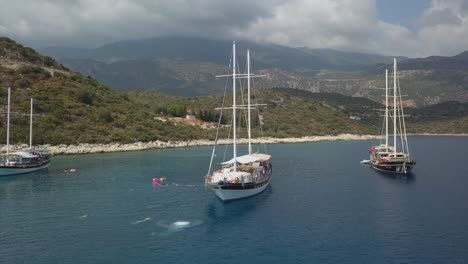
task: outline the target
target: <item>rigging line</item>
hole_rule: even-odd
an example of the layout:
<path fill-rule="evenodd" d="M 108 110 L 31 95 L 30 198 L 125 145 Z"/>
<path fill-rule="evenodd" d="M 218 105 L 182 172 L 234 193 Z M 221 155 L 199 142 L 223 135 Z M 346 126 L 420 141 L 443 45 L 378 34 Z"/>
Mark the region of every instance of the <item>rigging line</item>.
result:
<path fill-rule="evenodd" d="M 401 99 L 401 97 L 400 98 L 401 108 L 401 112 L 403 120 L 404 139 L 405 141 L 406 146 L 407 154 L 410 155 L 408 142 L 407 137 L 406 130 L 406 126 L 404 116 L 403 105 Z M 400 89 L 400 84 L 398 79 L 398 83 L 399 91 Z M 401 95 L 401 91 L 400 90 L 400 95 Z"/>
<path fill-rule="evenodd" d="M 242 105 L 246 106 L 245 99 L 245 92 L 246 86 L 243 79 L 240 79 L 239 82 L 239 88 L 241 96 Z M 244 120 L 247 120 L 247 115 L 245 107 L 240 110 L 242 111 L 242 115 L 240 115 L 239 116 L 240 119 L 239 120 L 240 128 L 242 125 L 242 121 L 241 117 L 243 114 L 244 118 Z M 238 64 L 238 69 L 240 69 L 239 65 Z"/>
<path fill-rule="evenodd" d="M 251 82 L 250 88 L 251 92 L 250 90 L 251 97 L 253 93 L 253 95 L 255 99 L 255 105 L 256 105 L 254 110 L 256 110 L 257 114 L 258 117 L 259 113 L 258 101 L 256 99 L 256 89 L 254 88 L 255 86 L 255 78 L 251 78 L 250 82 Z M 252 68 L 253 70 L 252 64 L 250 59 L 250 63 L 251 75 L 253 71 Z M 258 146 L 262 144 L 257 144 L 257 152 L 259 152 L 259 150 Z M 261 129 L 260 122 L 258 122 L 259 130 Z M 252 121 L 251 119 L 251 123 L 252 125 Z M 252 114 L 251 117 L 252 119 Z M 248 61 L 247 63 L 249 63 Z"/>
<path fill-rule="evenodd" d="M 220 113 L 219 117 L 218 122 L 215 139 L 211 157 L 208 171 L 207 175 L 210 175 L 215 152 L 217 143 L 218 142 L 218 138 L 221 125 L 221 122 L 223 114 L 223 110 L 221 110 Z M 225 84 L 224 93 L 223 97 L 222 106 L 224 108 L 225 101 L 227 90 L 228 77 L 227 79 L 226 77 Z M 230 69 L 232 59 L 231 57 L 228 68 Z"/>
<path fill-rule="evenodd" d="M 402 129 L 402 119 L 403 117 L 401 115 L 401 108 L 399 107 L 400 103 L 397 97 L 397 105 L 398 121 L 398 125 L 397 129 L 399 133 L 401 149 L 402 149 L 402 153 L 405 153 L 405 148 L 403 140 Z"/>
<path fill-rule="evenodd" d="M 405 153 L 405 145 L 403 139 L 402 123 L 402 119 L 404 118 L 402 115 L 402 108 L 400 107 L 402 103 L 401 100 L 401 93 L 399 85 L 398 76 L 397 77 L 397 82 L 396 86 L 397 92 L 397 105 L 394 107 L 397 107 L 398 119 L 398 128 L 402 151 L 402 153 Z"/>
<path fill-rule="evenodd" d="M 263 129 L 261 124 L 260 123 L 260 109 L 261 108 L 257 107 L 255 109 L 257 112 L 257 121 L 258 129 L 260 132 L 260 137 L 264 138 L 263 137 Z M 255 104 L 259 105 L 258 104 L 258 93 L 257 89 L 254 89 L 253 92 L 253 94 L 255 98 Z M 266 147 L 265 142 L 258 144 L 258 146 L 262 146 L 263 144 L 263 149 L 265 153 L 268 153 Z M 252 83 L 252 87 L 255 87 L 255 83 L 253 81 Z M 260 152 L 260 148 L 256 148 L 259 150 Z"/>
<path fill-rule="evenodd" d="M 229 126 L 227 139 L 228 141 L 230 140 L 230 136 L 232 131 L 233 121 L 233 116 L 231 115 L 230 123 L 231 125 Z M 225 148 L 222 161 L 226 161 L 227 149 L 228 151 L 229 144 L 225 144 Z"/>
<path fill-rule="evenodd" d="M 385 131 L 384 132 L 385 128 L 385 118 L 384 116 L 380 116 L 381 119 L 382 117 L 382 124 L 380 133 L 381 137 L 379 143 L 379 145 L 382 145 L 382 142 Z M 387 148 L 389 147 L 387 146 L 386 146 Z"/>
<path fill-rule="evenodd" d="M 383 144 L 382 141 L 384 138 L 385 137 L 385 142 L 386 140 L 385 124 L 386 125 L 385 115 L 380 115 L 379 113 L 379 118 L 383 118 L 381 119 L 382 125 L 380 131 L 380 136 L 381 136 L 379 140 L 379 145 L 382 145 Z M 386 147 L 388 148 L 388 144 Z M 388 117 L 388 112 L 387 115 Z M 384 135 L 385 133 L 385 136 Z"/>
<path fill-rule="evenodd" d="M 262 125 L 260 123 L 260 108 L 257 106 L 256 108 L 258 121 L 258 125 L 261 137 L 263 138 L 264 137 Z M 254 92 L 253 92 L 255 99 L 255 104 L 258 105 L 258 98 L 259 96 L 257 95 L 258 93 L 257 89 L 253 89 Z M 265 142 L 262 143 L 258 145 L 263 145 L 264 152 L 268 154 L 267 149 Z M 255 86 L 254 80 L 251 85 L 252 87 L 256 87 Z M 252 69 L 252 64 L 251 67 Z"/>
<path fill-rule="evenodd" d="M 399 85 L 400 85 L 398 77 L 398 74 L 397 77 L 396 82 L 395 88 L 396 86 L 397 97 L 396 95 L 397 102 L 398 103 L 394 106 L 397 107 L 398 117 L 398 126 L 397 128 L 400 134 L 400 139 L 402 151 L 402 153 L 405 153 L 406 146 L 404 143 L 403 136 L 402 123 L 402 119 L 404 118 L 402 115 L 402 108 L 401 91 Z"/>
<path fill-rule="evenodd" d="M 228 131 L 227 139 L 228 141 L 232 138 L 230 138 L 233 127 L 234 120 L 233 119 L 233 113 L 231 113 L 230 120 L 230 125 Z M 229 148 L 230 144 L 225 144 L 225 147 L 223 156 L 222 161 L 226 161 L 226 157 L 228 148 Z M 228 85 L 227 83 L 226 85 Z M 228 79 L 229 81 L 229 78 Z"/>
<path fill-rule="evenodd" d="M 239 79 L 239 83 L 240 87 L 239 89 L 241 94 L 241 100 L 243 105 L 246 105 L 245 100 L 245 89 L 247 89 L 245 83 L 246 82 L 243 77 L 242 79 Z M 241 129 L 242 125 L 242 121 L 241 117 L 243 116 L 244 117 L 245 125 L 247 122 L 247 113 L 245 108 L 242 108 L 241 111 L 242 111 L 242 115 L 239 115 L 239 126 Z M 240 67 L 238 64 L 238 69 L 240 69 Z M 248 130 L 247 125 L 245 126 Z"/>
<path fill-rule="evenodd" d="M 234 120 L 233 118 L 234 116 L 233 112 L 231 113 L 230 122 L 230 126 L 229 126 L 227 139 L 229 142 L 231 134 L 235 128 L 233 128 Z M 230 145 L 229 144 L 225 144 L 225 147 L 222 161 L 226 161 L 227 151 Z M 233 57 L 230 58 L 233 59 Z M 226 79 L 229 80 L 229 78 Z M 227 82 L 226 85 L 228 85 Z"/>
<path fill-rule="evenodd" d="M 5 119 L 4 125 L 3 123 L 2 127 L 0 131 L 2 135 L 3 135 L 4 131 L 6 126 L 5 127 L 6 121 Z M 2 106 L 5 105 L 7 100 L 4 98 L 3 98 L 2 102 Z M 5 137 L 1 137 L 4 138 L 6 138 L 6 134 Z M 6 113 L 5 111 L 5 115 L 6 117 Z"/>

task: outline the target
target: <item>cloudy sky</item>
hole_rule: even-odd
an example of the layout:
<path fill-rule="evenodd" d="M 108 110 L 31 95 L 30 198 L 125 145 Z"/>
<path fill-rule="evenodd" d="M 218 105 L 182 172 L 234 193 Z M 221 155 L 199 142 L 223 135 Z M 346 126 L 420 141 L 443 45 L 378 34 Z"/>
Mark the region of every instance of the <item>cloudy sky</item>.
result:
<path fill-rule="evenodd" d="M 107 43 L 120 40 L 148 38 L 169 35 L 196 36 L 221 39 L 246 39 L 297 47 L 324 48 L 415 57 L 434 55 L 454 55 L 468 49 L 468 0 L 132 0 L 0 0 L 0 35 L 10 37 L 34 48 L 52 46 L 94 47 Z"/>

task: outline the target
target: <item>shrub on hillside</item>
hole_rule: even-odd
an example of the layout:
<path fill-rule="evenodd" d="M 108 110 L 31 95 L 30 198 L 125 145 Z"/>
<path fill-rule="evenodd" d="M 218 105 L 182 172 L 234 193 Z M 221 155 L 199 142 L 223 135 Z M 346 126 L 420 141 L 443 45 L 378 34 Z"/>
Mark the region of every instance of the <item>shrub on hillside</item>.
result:
<path fill-rule="evenodd" d="M 93 94 L 91 92 L 87 91 L 80 91 L 78 94 L 78 100 L 82 103 L 89 105 L 92 105 L 94 98 Z"/>

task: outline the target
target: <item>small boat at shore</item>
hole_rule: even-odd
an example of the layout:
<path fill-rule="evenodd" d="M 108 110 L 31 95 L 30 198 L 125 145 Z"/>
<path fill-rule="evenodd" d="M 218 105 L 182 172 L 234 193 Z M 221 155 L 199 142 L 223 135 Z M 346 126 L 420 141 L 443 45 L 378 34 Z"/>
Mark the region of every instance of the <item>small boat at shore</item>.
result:
<path fill-rule="evenodd" d="M 388 76 L 388 71 L 386 71 L 386 85 L 385 89 L 386 93 L 385 110 L 385 122 L 384 126 L 385 132 L 385 143 L 371 147 L 369 151 L 370 155 L 370 165 L 376 170 L 380 171 L 405 174 L 410 173 L 416 162 L 410 154 L 406 131 L 406 126 L 404 118 L 404 114 L 400 88 L 397 76 L 397 64 L 396 59 L 394 59 L 393 72 L 393 103 L 392 107 L 393 111 L 393 115 L 390 115 L 389 111 Z M 393 146 L 389 145 L 389 117 L 393 118 Z M 397 144 L 397 138 L 399 138 L 399 144 Z"/>
<path fill-rule="evenodd" d="M 211 158 L 207 176 L 205 178 L 205 184 L 214 191 L 217 197 L 223 201 L 235 200 L 255 195 L 264 191 L 270 182 L 272 173 L 271 156 L 263 153 L 253 153 L 251 141 L 251 107 L 257 107 L 261 104 L 251 104 L 250 95 L 250 77 L 259 77 L 250 73 L 250 52 L 247 50 L 247 74 L 236 74 L 236 46 L 234 41 L 232 51 L 232 75 L 224 75 L 221 77 L 232 77 L 233 81 L 233 100 L 232 107 L 226 107 L 222 106 L 219 110 L 228 109 L 232 110 L 232 126 L 231 126 L 233 137 L 233 157 L 229 160 L 222 162 L 219 170 L 212 171 L 212 166 L 215 155 L 216 143 L 218 139 L 218 131 L 216 138 Z M 237 138 L 236 113 L 237 109 L 243 109 L 247 110 L 248 149 L 248 153 L 244 155 L 238 156 L 237 149 L 238 145 Z M 236 83 L 238 78 L 247 78 L 247 105 L 237 105 L 236 100 Z M 259 114 L 259 125 L 261 126 L 263 122 L 263 118 Z M 219 131 L 222 114 L 221 111 L 218 127 Z"/>
<path fill-rule="evenodd" d="M 51 159 L 47 149 L 35 149 L 32 147 L 33 101 L 32 97 L 31 100 L 30 128 L 30 144 L 29 149 L 14 152 L 10 154 L 10 145 L 9 141 L 10 137 L 10 88 L 8 88 L 8 99 L 7 122 L 7 136 L 6 153 L 1 154 L 0 163 L 0 176 L 20 174 L 32 172 L 43 169 L 47 168 L 50 164 Z"/>

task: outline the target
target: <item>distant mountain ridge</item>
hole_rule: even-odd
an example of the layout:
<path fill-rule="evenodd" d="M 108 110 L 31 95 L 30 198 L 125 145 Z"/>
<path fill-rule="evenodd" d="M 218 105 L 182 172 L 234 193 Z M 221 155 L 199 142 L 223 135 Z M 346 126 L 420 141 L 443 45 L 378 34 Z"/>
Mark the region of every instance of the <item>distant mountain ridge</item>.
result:
<path fill-rule="evenodd" d="M 89 59 L 109 63 L 122 60 L 146 60 L 177 59 L 190 62 L 208 62 L 223 65 L 227 65 L 232 42 L 225 40 L 212 40 L 199 38 L 179 37 L 162 37 L 149 39 L 121 41 L 104 45 L 94 49 L 88 49 L 57 47 L 39 49 L 44 53 L 57 59 Z M 345 52 L 327 49 L 292 48 L 273 44 L 263 44 L 247 41 L 239 41 L 237 44 L 239 57 L 242 62 L 248 47 L 254 55 L 256 69 L 277 68 L 291 70 L 320 70 L 324 69 L 335 70 L 362 70 L 376 63 L 391 62 L 391 57 L 379 55 Z"/>
<path fill-rule="evenodd" d="M 91 76 L 117 90 L 125 91 L 134 90 L 153 90 L 183 96 L 193 96 L 217 94 L 221 93 L 224 82 L 215 78 L 217 74 L 227 73 L 231 46 L 231 41 L 181 37 L 162 37 L 152 39 L 124 41 L 109 44 L 93 49 L 53 48 L 42 49 L 47 54 L 56 58 L 66 66 L 83 74 Z M 382 99 L 379 89 L 385 85 L 384 75 L 385 69 L 391 69 L 393 57 L 379 55 L 345 52 L 327 49 L 292 48 L 288 47 L 244 41 L 239 41 L 237 45 L 239 67 L 244 70 L 246 48 L 250 49 L 252 53 L 253 70 L 267 77 L 257 79 L 256 84 L 263 87 L 281 87 L 302 89 L 315 92 L 328 92 L 339 93 L 350 96 L 363 96 L 381 103 Z M 425 106 L 447 101 L 468 102 L 468 51 L 453 57 L 444 57 L 436 56 L 418 59 L 410 59 L 397 56 L 401 87 L 408 96 L 408 103 L 418 106 Z"/>

